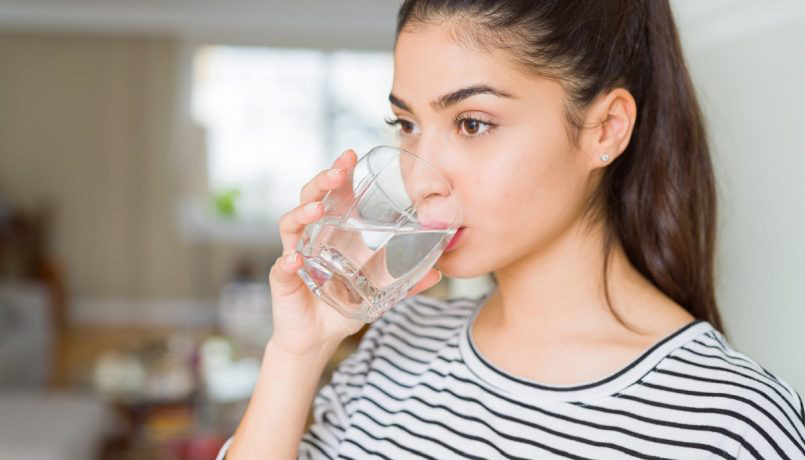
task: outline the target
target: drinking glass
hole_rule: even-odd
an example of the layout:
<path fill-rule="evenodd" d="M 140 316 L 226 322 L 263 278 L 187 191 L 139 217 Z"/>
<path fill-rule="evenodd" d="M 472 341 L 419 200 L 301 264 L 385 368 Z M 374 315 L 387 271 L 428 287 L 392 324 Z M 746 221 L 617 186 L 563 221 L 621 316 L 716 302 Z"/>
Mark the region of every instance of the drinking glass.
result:
<path fill-rule="evenodd" d="M 433 267 L 452 237 L 461 225 L 462 215 L 460 204 L 448 181 L 431 165 L 413 153 L 392 146 L 377 146 L 359 159 L 355 166 L 346 171 L 347 178 L 341 187 L 328 191 L 323 199 L 324 213 L 320 219 L 306 226 L 296 248 L 303 257 L 304 263 L 297 273 L 315 295 L 347 317 L 373 322 L 405 297 L 407 293 Z"/>

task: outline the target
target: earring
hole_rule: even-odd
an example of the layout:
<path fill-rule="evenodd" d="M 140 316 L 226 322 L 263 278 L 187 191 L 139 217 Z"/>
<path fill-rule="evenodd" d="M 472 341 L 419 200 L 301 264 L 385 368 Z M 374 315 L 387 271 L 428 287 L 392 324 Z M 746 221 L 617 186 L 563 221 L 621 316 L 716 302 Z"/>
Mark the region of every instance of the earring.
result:
<path fill-rule="evenodd" d="M 609 160 L 609 156 L 608 154 L 604 154 L 600 156 L 602 162 L 607 162 Z"/>

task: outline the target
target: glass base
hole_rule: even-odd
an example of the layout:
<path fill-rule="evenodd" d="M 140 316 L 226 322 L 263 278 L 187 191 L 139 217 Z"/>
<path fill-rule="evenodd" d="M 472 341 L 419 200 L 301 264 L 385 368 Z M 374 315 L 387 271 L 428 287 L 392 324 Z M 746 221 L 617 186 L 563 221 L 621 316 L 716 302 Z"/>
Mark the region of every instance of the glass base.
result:
<path fill-rule="evenodd" d="M 367 301 L 346 275 L 339 273 L 338 266 L 330 263 L 325 259 L 318 257 L 303 257 L 305 265 L 296 272 L 312 293 L 329 305 L 336 309 L 339 313 L 348 318 L 360 320 L 369 323 L 373 322 L 394 305 L 397 292 L 392 292 L 380 301 L 374 304 Z"/>

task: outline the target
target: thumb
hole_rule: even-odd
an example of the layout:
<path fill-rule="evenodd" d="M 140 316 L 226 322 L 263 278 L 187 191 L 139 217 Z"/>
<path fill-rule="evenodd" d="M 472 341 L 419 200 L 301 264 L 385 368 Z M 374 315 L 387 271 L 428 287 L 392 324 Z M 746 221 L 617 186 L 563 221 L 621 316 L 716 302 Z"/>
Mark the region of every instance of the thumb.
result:
<path fill-rule="evenodd" d="M 302 265 L 302 257 L 298 252 L 294 251 L 277 258 L 269 273 L 269 279 L 272 294 L 281 297 L 289 296 L 299 291 L 299 289 L 305 287 L 303 282 L 296 272 Z"/>

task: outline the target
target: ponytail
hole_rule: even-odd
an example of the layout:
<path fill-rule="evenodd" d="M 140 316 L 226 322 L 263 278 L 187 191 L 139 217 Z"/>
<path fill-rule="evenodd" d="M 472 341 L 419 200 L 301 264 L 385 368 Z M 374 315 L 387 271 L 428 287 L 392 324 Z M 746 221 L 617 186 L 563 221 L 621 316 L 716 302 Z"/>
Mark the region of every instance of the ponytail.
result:
<path fill-rule="evenodd" d="M 622 162 L 617 161 L 606 172 L 602 188 L 609 210 L 611 238 L 618 238 L 633 265 L 667 295 L 697 318 L 709 321 L 717 330 L 724 331 L 715 297 L 714 269 L 717 203 L 714 173 L 701 113 L 683 56 L 671 10 L 667 1 L 645 0 L 644 58 L 649 67 L 640 75 L 631 76 L 641 90 L 638 102 L 638 115 L 632 139 Z"/>

